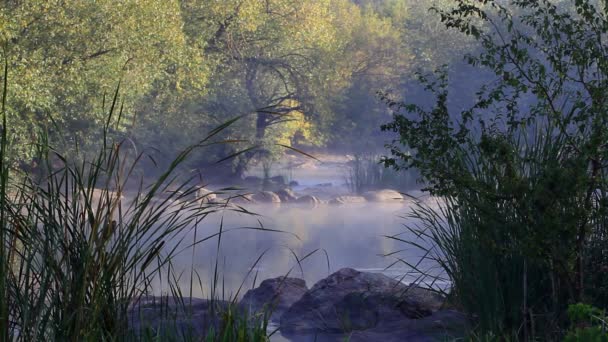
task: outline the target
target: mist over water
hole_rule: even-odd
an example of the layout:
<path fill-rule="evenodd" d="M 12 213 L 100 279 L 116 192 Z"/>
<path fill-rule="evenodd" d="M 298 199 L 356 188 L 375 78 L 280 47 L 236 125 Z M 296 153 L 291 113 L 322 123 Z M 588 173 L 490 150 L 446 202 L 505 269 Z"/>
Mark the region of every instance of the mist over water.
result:
<path fill-rule="evenodd" d="M 335 206 L 323 205 L 312 208 L 292 205 L 252 205 L 249 209 L 262 215 L 259 219 L 264 228 L 283 232 L 260 231 L 232 228 L 260 226 L 255 217 L 236 213 L 215 214 L 199 226 L 197 232 L 198 239 L 218 232 L 222 218 L 226 233 L 222 235 L 219 252 L 220 284 L 228 295 L 233 295 L 244 280 L 248 289 L 257 275 L 258 281 L 287 274 L 305 279 L 309 286 L 340 268 L 346 267 L 375 272 L 384 272 L 393 276 L 405 275 L 410 269 L 404 265 L 397 265 L 387 270 L 383 270 L 396 259 L 384 255 L 405 248 L 404 244 L 386 237 L 403 232 L 402 225 L 405 220 L 399 217 L 408 210 L 404 204 L 374 204 Z M 200 276 L 204 286 L 201 290 L 196 278 L 192 294 L 202 298 L 211 287 L 217 252 L 217 238 L 213 238 L 179 255 L 174 261 L 175 270 L 189 273 L 191 265 Z M 402 251 L 398 256 L 414 263 L 422 256 L 418 250 Z M 182 280 L 182 290 L 189 289 L 189 276 Z M 414 281 L 417 274 L 410 274 L 404 281 Z M 301 259 L 311 252 L 315 252 L 299 264 L 296 258 Z M 194 241 L 194 232 L 190 232 L 186 241 Z M 248 279 L 244 279 L 253 266 L 253 272 Z M 260 263 L 253 265 L 261 255 Z"/>

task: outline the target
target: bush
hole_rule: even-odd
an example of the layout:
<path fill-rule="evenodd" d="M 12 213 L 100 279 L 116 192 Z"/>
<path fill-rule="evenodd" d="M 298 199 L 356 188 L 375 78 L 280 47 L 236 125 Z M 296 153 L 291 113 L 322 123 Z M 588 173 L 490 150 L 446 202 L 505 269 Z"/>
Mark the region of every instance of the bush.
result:
<path fill-rule="evenodd" d="M 454 10 L 438 12 L 445 25 L 477 38 L 484 48 L 480 56 L 466 56 L 469 62 L 494 73 L 497 81 L 479 90 L 478 100 L 472 108 L 455 115 L 449 111 L 448 75 L 440 70 L 437 77 L 420 76 L 426 88 L 437 96 L 436 105 L 429 110 L 416 105 L 387 101 L 396 112 L 394 121 L 382 127 L 401 136 L 389 146 L 393 157 L 385 158 L 385 165 L 399 169 L 417 168 L 432 194 L 441 196 L 439 209 L 422 204 L 411 214 L 418 222 L 408 228 L 424 241 L 408 242 L 425 251 L 425 258 L 438 262 L 452 284 L 451 294 L 459 306 L 470 315 L 480 336 L 511 336 L 517 339 L 560 339 L 567 328 L 567 304 L 589 300 L 595 305 L 605 304 L 606 288 L 608 186 L 606 169 L 608 158 L 608 98 L 602 94 L 608 93 L 608 66 L 606 62 L 608 22 L 605 8 L 592 1 L 515 1 L 459 2 Z"/>
<path fill-rule="evenodd" d="M 589 305 L 579 303 L 568 306 L 568 316 L 571 326 L 569 331 L 564 340 L 566 342 L 580 342 L 578 341 L 601 342 L 608 341 L 608 323 L 605 312 Z"/>

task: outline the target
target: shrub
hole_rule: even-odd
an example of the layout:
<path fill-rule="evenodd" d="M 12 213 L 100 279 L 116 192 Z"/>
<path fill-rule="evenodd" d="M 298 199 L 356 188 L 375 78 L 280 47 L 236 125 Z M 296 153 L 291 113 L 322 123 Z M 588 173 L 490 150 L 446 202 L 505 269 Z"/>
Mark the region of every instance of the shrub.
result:
<path fill-rule="evenodd" d="M 393 157 L 385 158 L 385 165 L 399 169 L 417 168 L 432 194 L 442 196 L 438 209 L 421 205 L 412 214 L 418 223 L 409 227 L 422 241 L 408 242 L 426 251 L 425 258 L 438 262 L 453 285 L 452 294 L 457 302 L 470 316 L 480 335 L 509 336 L 526 340 L 537 338 L 558 339 L 566 328 L 566 305 L 590 298 L 599 302 L 606 299 L 604 274 L 607 266 L 605 254 L 608 246 L 606 235 L 608 136 L 608 96 L 608 66 L 606 62 L 608 22 L 606 8 L 594 1 L 512 1 L 457 2 L 455 10 L 438 12 L 446 26 L 473 36 L 482 43 L 483 50 L 479 56 L 467 56 L 468 62 L 496 74 L 496 81 L 480 90 L 472 108 L 455 115 L 449 110 L 448 75 L 440 70 L 437 77 L 420 76 L 426 88 L 437 96 L 436 105 L 429 110 L 416 105 L 387 101 L 396 112 L 394 121 L 382 127 L 401 136 L 389 146 Z M 602 279 L 598 287 L 589 280 Z"/>

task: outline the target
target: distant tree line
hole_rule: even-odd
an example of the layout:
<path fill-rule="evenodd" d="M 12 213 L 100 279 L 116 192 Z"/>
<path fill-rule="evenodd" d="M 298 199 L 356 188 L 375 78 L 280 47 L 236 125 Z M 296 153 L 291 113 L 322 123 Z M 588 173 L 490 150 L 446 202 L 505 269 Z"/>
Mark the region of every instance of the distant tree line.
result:
<path fill-rule="evenodd" d="M 276 145 L 349 147 L 383 141 L 378 126 L 390 119 L 390 112 L 377 97 L 377 91 L 388 91 L 398 99 L 409 94 L 415 70 L 433 68 L 452 61 L 473 48 L 472 40 L 435 24 L 437 15 L 429 7 L 449 8 L 452 1 L 373 0 L 250 0 L 116 1 L 106 0 L 87 2 L 73 0 L 9 1 L 0 4 L 0 58 L 8 60 L 10 92 L 8 107 L 11 125 L 20 140 L 19 159 L 26 165 L 32 164 L 33 144 L 42 133 L 48 133 L 57 149 L 73 154 L 76 147 L 85 152 L 99 142 L 100 128 L 117 90 L 120 122 L 113 126 L 115 135 L 127 137 L 134 148 L 148 150 L 162 162 L 163 158 L 194 142 L 211 128 L 237 115 L 247 115 L 227 132 L 233 139 L 245 139 L 247 143 L 232 144 L 195 157 L 192 167 L 204 167 L 221 156 L 253 144 L 261 147 L 232 160 L 230 171 L 234 176 L 241 175 L 253 159 L 274 159 L 282 152 Z"/>

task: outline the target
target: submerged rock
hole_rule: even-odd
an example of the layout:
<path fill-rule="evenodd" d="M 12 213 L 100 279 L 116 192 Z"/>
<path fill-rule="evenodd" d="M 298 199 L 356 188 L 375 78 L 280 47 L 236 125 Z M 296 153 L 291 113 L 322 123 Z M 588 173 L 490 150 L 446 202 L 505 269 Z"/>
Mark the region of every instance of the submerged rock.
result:
<path fill-rule="evenodd" d="M 362 196 L 350 196 L 346 195 L 344 196 L 339 196 L 329 201 L 329 204 L 338 205 L 346 204 L 359 203 L 364 203 L 368 201 Z"/>
<path fill-rule="evenodd" d="M 303 204 L 308 205 L 315 206 L 322 203 L 322 201 L 318 198 L 315 196 L 309 195 L 305 195 L 296 199 L 295 202 L 299 204 Z"/>
<path fill-rule="evenodd" d="M 365 192 L 363 196 L 367 201 L 374 202 L 400 202 L 404 200 L 403 195 L 397 191 L 389 189 L 384 189 L 382 190 L 377 190 Z"/>
<path fill-rule="evenodd" d="M 405 322 L 430 316 L 440 308 L 444 299 L 430 290 L 412 286 L 408 286 L 382 274 L 361 272 L 346 267 L 318 282 L 284 313 L 280 320 L 281 331 L 285 336 L 295 335 L 318 334 L 338 334 L 351 331 L 357 331 L 373 329 L 396 322 Z"/>
<path fill-rule="evenodd" d="M 252 200 L 256 202 L 263 203 L 281 203 L 281 199 L 280 198 L 276 193 L 269 191 L 263 191 L 258 193 L 257 193 L 252 196 Z"/>
<path fill-rule="evenodd" d="M 279 197 L 282 203 L 283 202 L 289 202 L 293 201 L 297 199 L 297 197 L 294 192 L 290 189 L 286 188 L 278 191 L 276 193 Z"/>
<path fill-rule="evenodd" d="M 264 280 L 257 288 L 248 291 L 238 305 L 248 312 L 260 312 L 266 310 L 272 310 L 271 319 L 278 320 L 283 313 L 294 303 L 300 299 L 305 294 L 308 289 L 304 280 L 296 278 L 280 277 L 271 279 Z"/>

